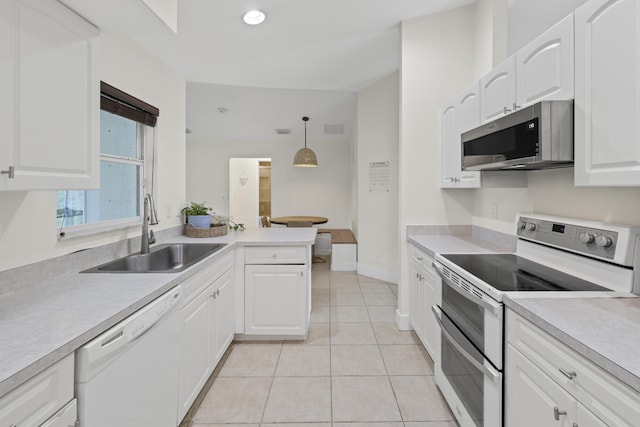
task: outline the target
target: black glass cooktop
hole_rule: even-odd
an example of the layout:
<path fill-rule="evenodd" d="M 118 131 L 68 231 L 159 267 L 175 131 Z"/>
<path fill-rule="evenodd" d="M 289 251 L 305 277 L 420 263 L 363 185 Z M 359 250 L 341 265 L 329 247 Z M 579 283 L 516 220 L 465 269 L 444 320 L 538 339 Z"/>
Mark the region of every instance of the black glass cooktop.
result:
<path fill-rule="evenodd" d="M 609 291 L 607 289 L 576 277 L 512 254 L 450 254 L 442 256 L 499 291 Z"/>

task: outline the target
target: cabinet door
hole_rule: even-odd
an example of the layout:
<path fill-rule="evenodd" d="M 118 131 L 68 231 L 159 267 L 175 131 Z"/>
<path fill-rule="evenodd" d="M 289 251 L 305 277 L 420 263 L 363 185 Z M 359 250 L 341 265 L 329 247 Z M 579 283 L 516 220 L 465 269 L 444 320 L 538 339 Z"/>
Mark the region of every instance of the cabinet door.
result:
<path fill-rule="evenodd" d="M 66 405 L 39 427 L 68 427 L 76 425 L 77 417 L 77 401 L 78 400 L 74 399 Z"/>
<path fill-rule="evenodd" d="M 422 310 L 423 304 L 421 304 L 422 296 L 422 283 L 420 277 L 421 268 L 415 262 L 411 262 L 409 271 L 410 275 L 410 320 L 416 334 L 423 341 L 423 315 Z"/>
<path fill-rule="evenodd" d="M 576 400 L 552 380 L 510 344 L 508 344 L 506 356 L 505 393 L 505 425 L 509 426 L 528 427 L 552 426 L 565 427 L 571 427 L 576 417 Z M 556 417 L 556 407 L 559 412 Z"/>
<path fill-rule="evenodd" d="M 16 169 L 14 179 L 3 173 L 0 179 L 0 188 L 12 190 L 81 189 L 99 187 L 99 103 L 98 30 L 57 1 L 11 0 L 17 5 L 13 23 L 12 65 L 15 72 L 12 77 L 13 97 L 3 101 L 12 105 L 14 112 L 11 122 L 13 129 L 8 156 L 2 158 L 1 170 L 6 170 L 10 165 Z M 4 72 L 0 70 L 0 77 L 4 77 Z"/>
<path fill-rule="evenodd" d="M 576 185 L 601 186 L 640 186 L 640 128 L 637 123 L 640 112 L 640 15 L 640 3 L 635 0 L 590 0 L 575 11 L 575 181 Z"/>
<path fill-rule="evenodd" d="M 460 148 L 457 149 L 458 155 L 456 155 L 456 145 L 460 143 L 455 120 L 456 118 L 456 105 L 453 103 L 443 108 L 441 118 L 441 184 L 441 188 L 453 188 L 457 187 L 457 183 L 461 168 Z"/>
<path fill-rule="evenodd" d="M 513 111 L 513 105 L 516 99 L 515 61 L 515 57 L 510 57 L 497 66 L 490 72 L 481 79 L 480 97 L 481 103 L 481 122 L 486 123 Z"/>
<path fill-rule="evenodd" d="M 288 335 L 305 336 L 307 332 L 308 293 L 307 278 L 309 267 L 305 265 L 246 265 L 245 270 L 245 335 Z"/>
<path fill-rule="evenodd" d="M 461 167 L 462 162 L 461 139 L 461 133 L 480 125 L 480 82 L 476 83 L 459 95 L 447 106 L 443 109 L 442 116 L 442 173 L 441 188 L 476 188 L 480 186 L 480 172 L 468 171 L 463 171 Z"/>
<path fill-rule="evenodd" d="M 524 107 L 545 99 L 562 100 L 574 99 L 574 15 L 570 14 L 554 26 L 532 41 L 516 53 L 516 102 L 518 107 Z"/>
<path fill-rule="evenodd" d="M 582 405 L 583 404 L 577 403 L 577 414 L 576 423 L 578 427 L 607 427 L 607 424 L 605 423 L 596 416 Z"/>
<path fill-rule="evenodd" d="M 230 270 L 214 283 L 216 289 L 214 310 L 215 344 L 213 351 L 215 365 L 221 359 L 234 337 L 234 303 L 233 280 L 233 272 Z"/>
<path fill-rule="evenodd" d="M 431 307 L 440 303 L 441 297 L 441 280 L 433 268 L 425 266 L 423 270 L 424 308 L 424 333 L 426 348 L 433 360 L 438 359 L 440 354 L 440 330 Z"/>
<path fill-rule="evenodd" d="M 213 286 L 210 286 L 197 297 L 180 310 L 181 329 L 179 381 L 178 419 L 182 419 L 190 407 L 212 372 L 213 356 L 211 350 L 212 344 L 212 333 L 213 329 L 212 322 Z"/>

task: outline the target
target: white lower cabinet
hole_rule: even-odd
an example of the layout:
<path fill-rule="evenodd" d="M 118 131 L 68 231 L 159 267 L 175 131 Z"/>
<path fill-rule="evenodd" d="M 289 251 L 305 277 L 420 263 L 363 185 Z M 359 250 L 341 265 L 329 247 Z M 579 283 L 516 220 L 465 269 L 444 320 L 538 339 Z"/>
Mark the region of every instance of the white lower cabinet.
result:
<path fill-rule="evenodd" d="M 506 310 L 506 331 L 505 414 L 505 426 L 530 427 L 550 426 L 583 427 L 609 426 L 614 427 L 637 427 L 640 419 L 640 394 L 609 374 L 527 320 L 510 310 Z"/>
<path fill-rule="evenodd" d="M 196 296 L 192 298 L 180 309 L 181 333 L 179 367 L 178 396 L 178 423 L 184 417 L 234 338 L 233 271 L 230 267 L 230 259 L 228 264 L 224 263 L 222 267 L 216 265 L 191 279 L 187 280 L 183 285 L 189 286 L 189 280 L 198 282 L 198 288 L 194 292 Z M 204 286 L 201 282 L 209 276 L 210 280 L 204 280 Z"/>
<path fill-rule="evenodd" d="M 77 419 L 77 401 L 78 400 L 74 399 L 66 405 L 39 427 L 74 427 Z"/>
<path fill-rule="evenodd" d="M 435 271 L 432 266 L 433 258 L 420 250 L 414 246 L 410 246 L 410 322 L 416 333 L 433 360 L 439 359 L 440 350 L 440 332 L 436 320 L 432 311 L 432 306 L 440 303 L 441 295 L 441 280 Z"/>
<path fill-rule="evenodd" d="M 307 274 L 308 267 L 304 265 L 246 265 L 245 270 L 245 335 L 291 335 L 302 336 L 307 334 Z"/>
<path fill-rule="evenodd" d="M 310 247 L 249 247 L 245 249 L 245 335 L 268 336 L 288 338 L 306 338 L 309 323 L 310 311 L 311 262 L 310 255 Z"/>
<path fill-rule="evenodd" d="M 49 426 L 74 425 L 77 415 L 74 394 L 74 354 L 72 353 L 7 394 L 0 399 L 0 426 L 33 427 L 44 425 Z M 56 418 L 61 418 L 72 421 L 68 424 L 58 424 Z"/>

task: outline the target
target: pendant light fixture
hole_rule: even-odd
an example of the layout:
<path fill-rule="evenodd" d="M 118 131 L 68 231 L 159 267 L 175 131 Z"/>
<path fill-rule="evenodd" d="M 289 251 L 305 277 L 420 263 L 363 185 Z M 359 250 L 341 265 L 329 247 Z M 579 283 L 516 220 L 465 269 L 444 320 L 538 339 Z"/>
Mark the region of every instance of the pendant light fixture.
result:
<path fill-rule="evenodd" d="M 293 165 L 297 167 L 317 167 L 317 159 L 315 153 L 311 149 L 307 148 L 307 121 L 310 119 L 306 116 L 301 119 L 304 121 L 305 129 L 305 147 L 298 150 L 295 156 L 293 161 Z"/>

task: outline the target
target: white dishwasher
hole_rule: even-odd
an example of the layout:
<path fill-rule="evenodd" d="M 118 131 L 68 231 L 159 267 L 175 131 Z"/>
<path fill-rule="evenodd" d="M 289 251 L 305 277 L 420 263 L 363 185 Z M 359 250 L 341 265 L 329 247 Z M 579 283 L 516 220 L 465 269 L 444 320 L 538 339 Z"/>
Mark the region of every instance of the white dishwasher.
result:
<path fill-rule="evenodd" d="M 177 286 L 76 351 L 76 367 L 75 390 L 78 403 L 78 418 L 81 427 L 176 427 L 177 421 L 178 360 L 179 322 L 174 308 L 181 299 L 182 287 Z"/>

